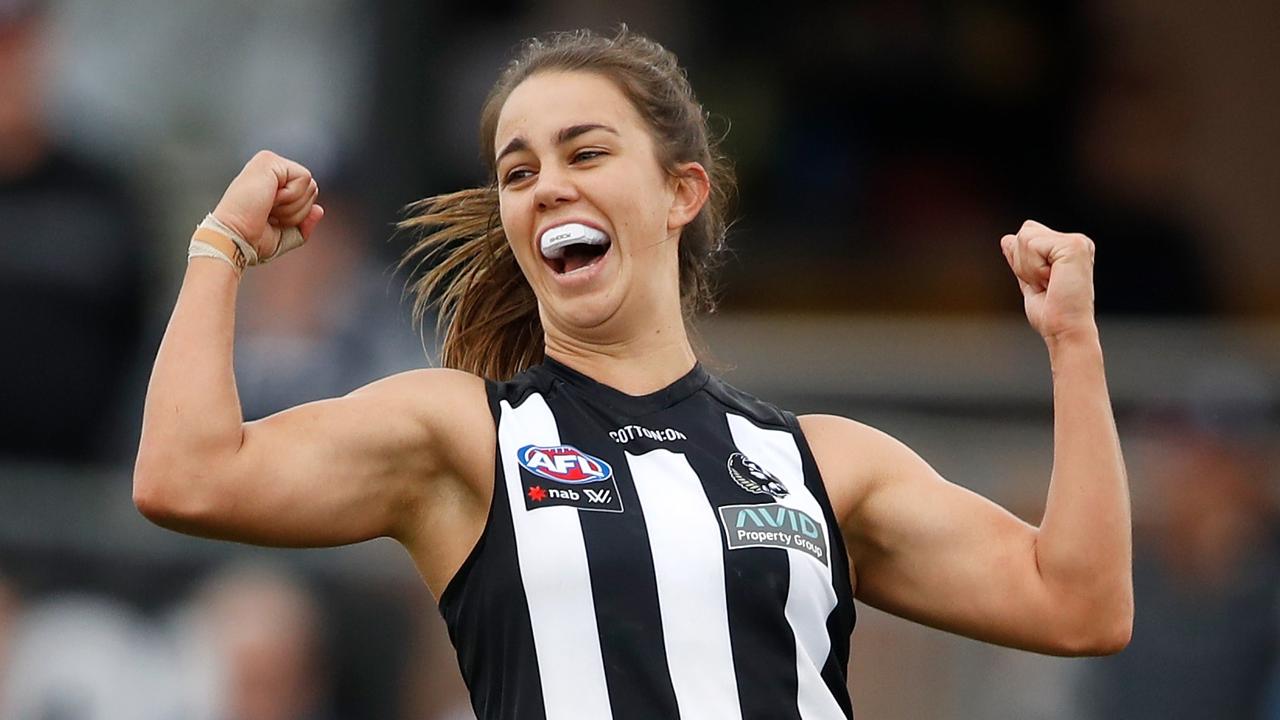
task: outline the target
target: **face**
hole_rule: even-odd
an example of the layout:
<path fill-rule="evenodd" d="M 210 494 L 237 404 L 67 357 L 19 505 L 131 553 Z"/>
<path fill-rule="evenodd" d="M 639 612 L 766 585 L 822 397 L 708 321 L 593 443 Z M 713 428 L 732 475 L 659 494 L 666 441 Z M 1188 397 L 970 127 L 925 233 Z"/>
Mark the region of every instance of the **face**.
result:
<path fill-rule="evenodd" d="M 653 138 L 643 119 L 615 84 L 606 77 L 588 72 L 549 72 L 532 75 L 513 90 L 501 110 L 494 139 L 502 225 L 522 271 L 537 296 L 545 330 L 570 334 L 637 324 L 643 318 L 679 310 L 677 243 L 680 229 L 694 218 L 706 198 L 706 174 L 694 163 L 680 166 L 678 178 L 665 171 L 657 160 Z"/>

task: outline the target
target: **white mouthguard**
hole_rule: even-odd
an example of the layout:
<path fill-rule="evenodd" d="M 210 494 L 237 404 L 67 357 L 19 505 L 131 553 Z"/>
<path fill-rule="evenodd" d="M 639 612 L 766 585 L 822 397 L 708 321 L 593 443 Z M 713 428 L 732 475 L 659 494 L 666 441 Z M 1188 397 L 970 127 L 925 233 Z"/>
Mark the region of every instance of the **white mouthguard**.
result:
<path fill-rule="evenodd" d="M 540 239 L 541 251 L 545 258 L 556 259 L 563 257 L 565 248 L 574 244 L 604 245 L 609 242 L 608 236 L 598 229 L 578 223 L 569 223 L 553 227 L 544 232 Z"/>

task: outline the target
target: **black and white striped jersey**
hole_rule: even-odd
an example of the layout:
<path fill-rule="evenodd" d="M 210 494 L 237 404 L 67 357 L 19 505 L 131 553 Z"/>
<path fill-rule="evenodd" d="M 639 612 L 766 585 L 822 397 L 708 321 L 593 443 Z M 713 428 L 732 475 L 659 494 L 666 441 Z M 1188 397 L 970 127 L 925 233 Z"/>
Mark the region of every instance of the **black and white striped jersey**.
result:
<path fill-rule="evenodd" d="M 846 552 L 821 478 L 794 416 L 733 389 L 698 366 L 670 386 L 646 396 L 629 396 L 549 359 L 508 382 L 487 384 L 497 431 L 495 490 L 487 525 L 474 549 L 439 600 L 478 718 L 579 720 L 683 718 L 687 720 L 823 720 L 853 717 L 845 678 L 854 613 Z"/>

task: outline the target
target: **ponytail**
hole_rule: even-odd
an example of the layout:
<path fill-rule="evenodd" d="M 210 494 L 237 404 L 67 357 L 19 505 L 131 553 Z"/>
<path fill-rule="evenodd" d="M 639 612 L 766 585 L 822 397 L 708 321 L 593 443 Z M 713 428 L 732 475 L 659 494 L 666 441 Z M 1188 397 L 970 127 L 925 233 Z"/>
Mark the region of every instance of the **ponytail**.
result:
<path fill-rule="evenodd" d="M 542 361 L 544 353 L 544 341 L 536 297 L 521 272 L 500 224 L 497 189 L 493 185 L 434 196 L 410 204 L 405 210 L 409 217 L 397 224 L 397 229 L 422 233 L 400 261 L 401 269 L 412 263 L 415 271 L 424 266 L 431 268 L 406 288 L 415 295 L 412 312 L 415 323 L 422 326 L 430 309 L 437 308 L 437 332 L 443 336 L 440 357 L 442 366 L 462 370 L 490 379 L 505 380 Z"/>

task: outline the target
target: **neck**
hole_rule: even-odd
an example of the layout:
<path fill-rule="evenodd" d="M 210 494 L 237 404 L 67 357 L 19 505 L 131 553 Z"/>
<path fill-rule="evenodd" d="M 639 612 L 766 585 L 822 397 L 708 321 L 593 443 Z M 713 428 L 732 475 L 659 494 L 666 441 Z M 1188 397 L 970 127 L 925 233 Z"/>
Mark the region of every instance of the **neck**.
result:
<path fill-rule="evenodd" d="M 664 388 L 689 372 L 697 361 L 682 320 L 647 329 L 646 333 L 620 340 L 601 342 L 577 338 L 549 329 L 545 333 L 546 355 L 563 364 L 597 381 L 630 395 L 644 395 Z"/>

